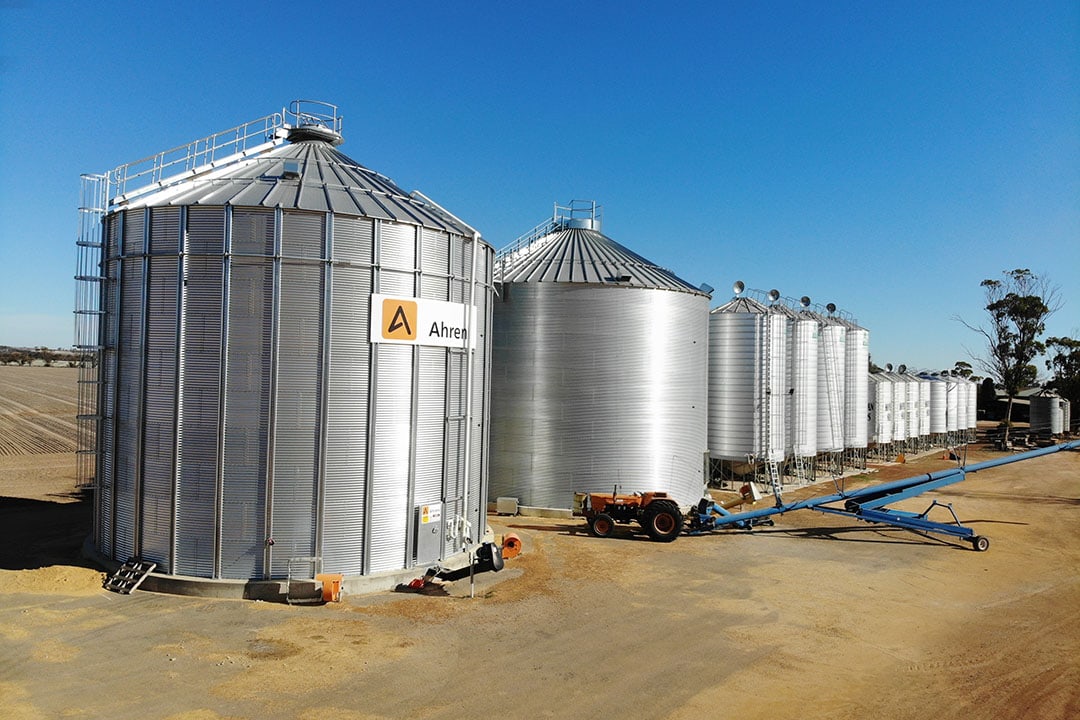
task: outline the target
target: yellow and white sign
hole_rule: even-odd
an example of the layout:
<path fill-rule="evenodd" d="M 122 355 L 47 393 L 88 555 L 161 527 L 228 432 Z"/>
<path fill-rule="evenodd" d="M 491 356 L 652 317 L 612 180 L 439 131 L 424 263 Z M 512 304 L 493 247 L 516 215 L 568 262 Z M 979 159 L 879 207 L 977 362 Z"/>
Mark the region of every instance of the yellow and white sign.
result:
<path fill-rule="evenodd" d="M 421 506 L 420 521 L 422 525 L 441 521 L 441 505 L 425 505 Z"/>
<path fill-rule="evenodd" d="M 475 347 L 476 309 L 468 305 L 420 298 L 401 298 L 372 293 L 371 300 L 371 318 L 370 343 L 412 344 L 462 348 Z"/>

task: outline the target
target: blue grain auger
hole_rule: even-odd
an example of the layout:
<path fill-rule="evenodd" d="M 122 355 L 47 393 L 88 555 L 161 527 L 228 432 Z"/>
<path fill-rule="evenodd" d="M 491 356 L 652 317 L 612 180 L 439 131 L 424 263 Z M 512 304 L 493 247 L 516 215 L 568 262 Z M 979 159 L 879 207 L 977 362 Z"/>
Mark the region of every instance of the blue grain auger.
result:
<path fill-rule="evenodd" d="M 772 517 L 796 510 L 807 509 L 920 532 L 935 533 L 959 538 L 970 543 L 975 551 L 986 551 L 990 540 L 961 524 L 951 505 L 933 500 L 925 511 L 917 513 L 894 509 L 887 506 L 965 480 L 968 474 L 1065 450 L 1080 449 L 1080 440 L 1055 445 L 967 466 L 956 467 L 850 491 L 788 503 L 784 503 L 777 487 L 773 488 L 776 501 L 773 507 L 734 513 L 723 505 L 704 499 L 689 513 L 685 533 L 695 535 L 722 529 L 751 529 L 756 526 L 773 524 Z M 941 522 L 928 519 L 928 514 L 936 507 L 945 508 L 952 517 L 952 522 Z"/>

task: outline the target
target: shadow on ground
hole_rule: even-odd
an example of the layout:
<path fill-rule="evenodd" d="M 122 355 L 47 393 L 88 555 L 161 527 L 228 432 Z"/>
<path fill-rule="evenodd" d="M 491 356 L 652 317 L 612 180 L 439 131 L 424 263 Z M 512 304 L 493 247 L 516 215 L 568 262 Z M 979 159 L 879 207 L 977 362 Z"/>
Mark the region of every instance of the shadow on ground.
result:
<path fill-rule="evenodd" d="M 9 570 L 35 569 L 53 565 L 70 565 L 97 569 L 95 565 L 81 555 L 82 545 L 92 529 L 92 493 L 74 493 L 54 501 L 7 497 L 0 497 L 0 569 Z"/>

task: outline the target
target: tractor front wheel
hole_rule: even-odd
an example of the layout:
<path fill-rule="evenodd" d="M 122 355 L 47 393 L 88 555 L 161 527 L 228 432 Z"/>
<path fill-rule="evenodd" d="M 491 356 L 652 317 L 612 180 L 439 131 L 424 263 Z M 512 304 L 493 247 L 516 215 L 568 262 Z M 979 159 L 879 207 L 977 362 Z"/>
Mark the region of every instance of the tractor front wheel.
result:
<path fill-rule="evenodd" d="M 613 519 L 607 513 L 599 513 L 589 520 L 589 528 L 592 534 L 597 537 L 604 538 L 610 537 L 614 530 L 615 524 Z"/>
<path fill-rule="evenodd" d="M 681 532 L 684 520 L 682 513 L 675 502 L 668 500 L 656 500 L 649 504 L 642 513 L 641 524 L 648 535 L 654 540 L 662 542 L 670 542 L 676 539 Z"/>

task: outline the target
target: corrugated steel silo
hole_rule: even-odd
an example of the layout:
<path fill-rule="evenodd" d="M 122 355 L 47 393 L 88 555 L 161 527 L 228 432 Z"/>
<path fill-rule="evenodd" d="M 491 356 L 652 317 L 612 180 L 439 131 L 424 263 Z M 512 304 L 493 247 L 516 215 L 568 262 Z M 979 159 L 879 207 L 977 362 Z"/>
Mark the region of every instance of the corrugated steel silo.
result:
<path fill-rule="evenodd" d="M 708 316 L 709 295 L 602 234 L 596 204 L 573 204 L 556 208 L 552 218 L 499 254 L 495 271 L 501 293 L 494 305 L 490 498 L 515 497 L 523 506 L 570 508 L 575 491 L 610 491 L 617 484 L 622 492 L 659 490 L 671 493 L 684 505 L 701 499 L 705 485 Z"/>
<path fill-rule="evenodd" d="M 932 395 L 931 381 L 921 376 L 917 376 L 919 392 L 919 397 L 917 405 L 918 423 L 918 437 L 924 439 L 929 437 L 931 433 L 931 393 Z"/>
<path fill-rule="evenodd" d="M 880 446 L 885 446 L 891 444 L 893 439 L 893 389 L 891 380 L 884 373 L 873 373 L 868 376 L 869 395 L 871 399 L 869 406 L 869 441 Z"/>
<path fill-rule="evenodd" d="M 939 442 L 941 438 L 947 431 L 947 383 L 940 377 L 935 374 L 924 374 L 919 377 L 929 382 L 930 386 L 929 419 L 929 431 L 933 442 Z"/>
<path fill-rule="evenodd" d="M 787 369 L 787 400 L 784 411 L 787 429 L 785 455 L 797 458 L 813 458 L 817 453 L 817 415 L 819 326 L 817 320 L 782 303 L 769 305 L 769 311 L 785 315 L 787 325 Z M 809 305 L 809 298 L 804 297 L 800 302 L 803 307 Z"/>
<path fill-rule="evenodd" d="M 1030 430 L 1035 433 L 1042 434 L 1059 435 L 1063 433 L 1065 429 L 1063 400 L 1055 394 L 1043 391 L 1030 397 Z"/>
<path fill-rule="evenodd" d="M 111 191 L 104 218 L 98 491 L 95 536 L 98 551 L 118 561 L 133 555 L 158 562 L 158 572 L 214 579 L 257 580 L 309 575 L 313 568 L 348 576 L 373 575 L 457 557 L 484 532 L 486 503 L 486 418 L 493 251 L 472 228 L 422 196 L 411 194 L 339 152 L 341 121 L 334 106 L 299 100 L 289 109 L 185 147 L 189 156 L 171 169 L 154 160 L 153 172 L 135 179 L 128 165 L 104 178 Z M 241 137 L 260 144 L 242 148 Z"/>
<path fill-rule="evenodd" d="M 843 435 L 845 448 L 854 449 L 866 448 L 868 443 L 866 417 L 868 398 L 869 332 L 864 328 L 849 322 L 847 327 L 845 341 L 844 431 Z"/>
<path fill-rule="evenodd" d="M 836 319 L 819 315 L 818 407 L 817 434 L 817 452 L 841 452 L 844 448 L 845 405 L 844 396 L 845 387 L 846 353 L 845 345 L 847 328 Z"/>
<path fill-rule="evenodd" d="M 709 453 L 713 458 L 741 461 L 752 460 L 778 462 L 785 458 L 786 440 L 785 406 L 788 387 L 786 368 L 788 355 L 787 318 L 751 298 L 739 296 L 709 313 L 709 408 L 708 439 Z"/>
<path fill-rule="evenodd" d="M 946 385 L 946 422 L 947 432 L 951 434 L 957 433 L 961 427 L 959 410 L 961 406 L 960 395 L 960 383 L 958 379 L 954 377 L 946 376 L 942 378 Z"/>
<path fill-rule="evenodd" d="M 908 398 L 908 383 L 898 374 L 890 371 L 886 374 L 893 386 L 893 442 L 905 442 L 911 436 L 909 431 L 910 417 Z"/>

